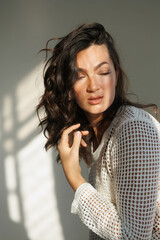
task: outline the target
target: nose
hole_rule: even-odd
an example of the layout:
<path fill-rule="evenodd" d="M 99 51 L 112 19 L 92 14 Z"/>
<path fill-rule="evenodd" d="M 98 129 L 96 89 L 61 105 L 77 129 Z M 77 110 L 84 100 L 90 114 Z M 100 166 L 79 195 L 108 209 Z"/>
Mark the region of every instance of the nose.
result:
<path fill-rule="evenodd" d="M 99 90 L 100 86 L 99 85 L 98 79 L 95 78 L 97 77 L 91 76 L 93 77 L 88 77 L 88 84 L 87 91 L 90 92 L 94 92 L 98 90 Z"/>

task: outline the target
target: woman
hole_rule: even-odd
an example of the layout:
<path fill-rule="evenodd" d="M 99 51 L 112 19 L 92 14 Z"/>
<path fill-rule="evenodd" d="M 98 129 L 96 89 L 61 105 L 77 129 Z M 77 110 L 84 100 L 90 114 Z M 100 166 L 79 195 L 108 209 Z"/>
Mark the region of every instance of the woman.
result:
<path fill-rule="evenodd" d="M 160 239 L 160 189 L 159 184 L 160 162 L 160 124 L 152 115 L 141 108 L 157 106 L 153 104 L 144 105 L 130 101 L 127 97 L 126 77 L 121 67 L 120 61 L 111 36 L 107 33 L 102 25 L 97 23 L 91 23 L 82 25 L 61 39 L 54 49 L 49 49 L 47 44 L 46 51 L 51 51 L 52 55 L 46 64 L 44 78 L 45 91 L 39 104 L 37 110 L 43 108 L 46 114 L 45 118 L 40 121 L 40 125 L 44 128 L 44 132 L 47 136 L 46 150 L 52 146 L 57 146 L 59 153 L 58 160 L 61 160 L 65 175 L 69 183 L 76 193 L 71 208 L 71 212 L 79 215 L 84 224 L 86 224 L 90 230 L 90 239 L 94 240 L 103 239 L 132 239 L 136 240 L 141 239 Z M 89 183 L 82 177 L 79 162 L 79 155 L 84 159 L 89 168 Z"/>

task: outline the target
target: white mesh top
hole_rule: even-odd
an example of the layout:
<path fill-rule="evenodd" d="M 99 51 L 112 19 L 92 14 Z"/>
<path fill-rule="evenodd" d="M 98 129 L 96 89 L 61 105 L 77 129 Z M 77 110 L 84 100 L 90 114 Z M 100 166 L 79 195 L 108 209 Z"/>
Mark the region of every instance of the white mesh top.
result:
<path fill-rule="evenodd" d="M 93 153 L 93 146 L 90 147 L 90 154 L 92 158 L 92 164 L 89 170 L 89 183 L 85 183 L 79 186 L 75 193 L 74 199 L 72 203 L 71 212 L 78 215 L 86 226 L 90 229 L 90 240 L 99 240 L 103 239 L 112 240 L 116 239 L 133 240 L 137 240 L 160 239 L 160 186 L 159 182 L 160 164 L 160 123 L 150 114 L 142 109 L 127 105 L 119 108 L 114 118 L 104 134 L 101 142 L 97 149 Z"/>

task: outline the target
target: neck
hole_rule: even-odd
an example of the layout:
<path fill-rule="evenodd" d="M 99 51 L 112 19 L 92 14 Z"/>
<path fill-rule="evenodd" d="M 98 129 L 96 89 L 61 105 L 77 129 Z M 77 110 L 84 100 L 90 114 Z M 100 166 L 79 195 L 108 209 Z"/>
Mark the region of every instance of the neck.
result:
<path fill-rule="evenodd" d="M 99 145 L 100 143 L 104 132 L 108 127 L 110 123 L 110 121 L 104 121 L 101 125 L 101 122 L 103 118 L 103 114 L 87 114 L 86 112 L 86 116 L 92 127 L 94 131 L 94 135 L 93 140 L 94 149 L 96 149 Z"/>
<path fill-rule="evenodd" d="M 101 121 L 103 117 L 102 116 L 98 116 L 92 115 L 94 116 L 89 115 L 91 116 L 87 116 L 88 119 L 94 131 L 95 136 L 97 140 L 98 140 L 100 133 L 100 125 L 102 124 L 99 124 Z"/>
<path fill-rule="evenodd" d="M 109 121 L 105 121 L 104 123 L 97 126 L 93 126 L 93 128 L 95 136 L 93 139 L 93 146 L 95 152 L 96 149 L 99 145 L 101 141 L 103 135 L 105 131 L 108 127 L 110 124 L 110 122 Z"/>

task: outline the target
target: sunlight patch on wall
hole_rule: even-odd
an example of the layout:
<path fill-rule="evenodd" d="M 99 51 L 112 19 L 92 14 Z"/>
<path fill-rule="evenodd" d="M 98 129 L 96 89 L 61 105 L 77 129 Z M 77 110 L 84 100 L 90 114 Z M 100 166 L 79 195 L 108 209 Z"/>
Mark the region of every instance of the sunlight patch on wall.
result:
<path fill-rule="evenodd" d="M 23 122 L 29 118 L 35 111 L 36 106 L 38 102 L 38 98 L 39 98 L 42 92 L 43 87 L 42 72 L 43 66 L 44 65 L 40 64 L 30 73 L 25 77 L 24 77 L 22 81 L 18 84 L 16 92 L 17 103 L 16 106 L 17 118 L 20 123 Z"/>
<path fill-rule="evenodd" d="M 13 152 L 15 146 L 14 141 L 12 138 L 7 138 L 9 139 L 4 140 L 3 146 L 5 151 L 9 153 L 12 152 Z"/>
<path fill-rule="evenodd" d="M 5 160 L 5 169 L 6 185 L 8 192 L 7 203 L 8 201 L 8 207 L 9 215 L 11 220 L 16 222 L 20 222 L 21 220 L 20 212 L 19 201 L 18 197 L 16 193 L 17 187 L 16 173 L 15 160 L 13 156 L 12 155 L 8 155 Z"/>
<path fill-rule="evenodd" d="M 27 230 L 30 238 L 35 240 L 44 239 L 63 239 L 62 229 L 59 223 L 59 216 L 57 208 L 57 204 L 54 195 L 54 186 L 52 164 L 52 152 L 47 153 L 43 148 L 45 140 L 42 135 L 37 135 L 31 142 L 18 152 L 17 156 L 20 181 L 20 188 L 22 199 L 23 205 L 23 209 L 24 223 Z"/>
<path fill-rule="evenodd" d="M 19 208 L 19 200 L 16 193 L 12 192 L 14 193 L 10 193 L 8 196 L 8 200 L 9 212 L 10 219 L 15 222 L 17 222 L 17 223 L 21 221 L 21 218 Z"/>
<path fill-rule="evenodd" d="M 23 126 L 19 128 L 17 132 L 17 136 L 18 140 L 23 140 L 25 139 L 35 131 L 35 129 L 37 129 L 38 124 L 38 120 L 36 116 L 35 115 L 31 117 L 26 123 L 22 125 Z"/>
<path fill-rule="evenodd" d="M 42 68 L 43 70 L 42 64 L 40 64 L 18 84 L 14 95 L 5 95 L 3 103 L 3 121 L 2 125 L 5 136 L 2 143 L 5 156 L 4 162 L 6 187 L 7 195 L 6 199 L 8 204 L 8 212 L 10 220 L 19 223 L 23 224 L 28 236 L 29 240 L 54 240 L 52 239 L 64 240 L 63 231 L 62 229 L 57 206 L 57 200 L 54 187 L 53 165 L 52 163 L 53 153 L 50 151 L 46 153 L 44 146 L 46 140 L 43 134 L 37 134 L 38 120 L 35 111 L 36 106 L 43 91 Z"/>

